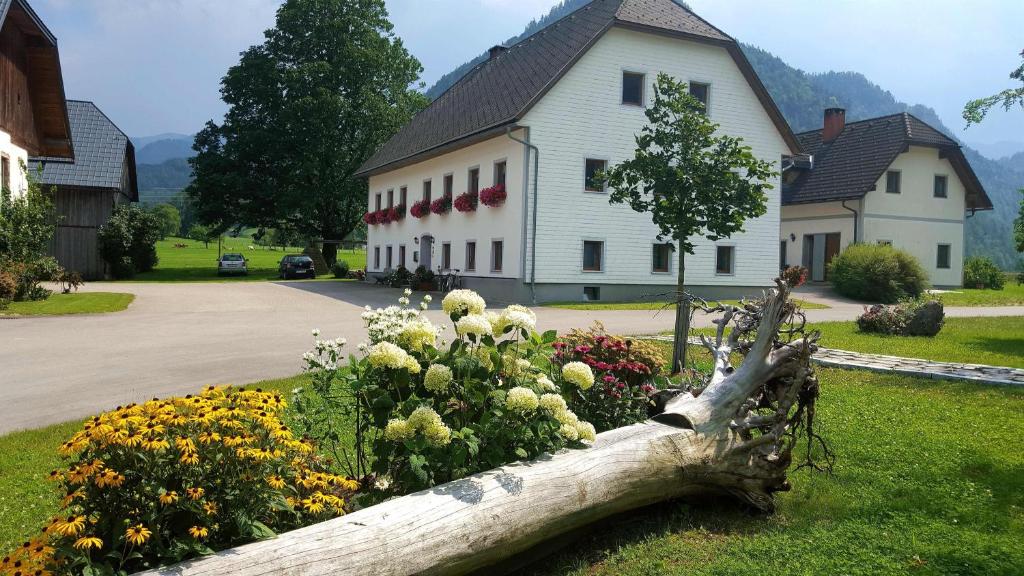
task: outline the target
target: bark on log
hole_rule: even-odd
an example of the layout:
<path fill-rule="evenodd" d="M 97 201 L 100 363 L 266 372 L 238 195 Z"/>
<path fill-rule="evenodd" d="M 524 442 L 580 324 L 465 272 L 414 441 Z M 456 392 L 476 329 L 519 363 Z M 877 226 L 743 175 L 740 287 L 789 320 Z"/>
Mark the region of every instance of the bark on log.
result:
<path fill-rule="evenodd" d="M 332 520 L 191 562 L 145 573 L 153 575 L 364 575 L 463 574 L 497 563 L 551 538 L 609 516 L 668 499 L 704 493 L 730 493 L 766 511 L 772 508 L 772 492 L 788 489 L 786 474 L 795 437 L 792 433 L 811 414 L 818 387 L 808 361 L 816 338 L 804 336 L 789 342 L 779 339 L 780 325 L 794 314 L 783 284 L 758 306 L 725 309 L 717 338 L 705 340 L 716 360 L 714 376 L 700 394 L 682 393 L 668 402 L 664 413 L 647 422 L 602 433 L 590 449 L 568 450 L 526 463 L 514 464 L 393 500 Z M 744 362 L 734 371 L 728 360 L 734 350 L 747 353 Z M 736 326 L 727 338 L 725 330 L 731 320 Z M 743 340 L 756 331 L 757 339 Z"/>

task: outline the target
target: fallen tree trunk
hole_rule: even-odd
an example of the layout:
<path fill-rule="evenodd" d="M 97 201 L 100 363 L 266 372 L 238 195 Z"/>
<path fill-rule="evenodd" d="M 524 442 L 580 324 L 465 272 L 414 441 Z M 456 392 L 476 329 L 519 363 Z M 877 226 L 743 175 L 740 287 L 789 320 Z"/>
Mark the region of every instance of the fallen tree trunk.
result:
<path fill-rule="evenodd" d="M 506 466 L 373 506 L 337 519 L 148 574 L 185 575 L 363 575 L 462 574 L 497 563 L 546 540 L 614 514 L 672 498 L 712 492 L 731 494 L 763 510 L 772 510 L 772 493 L 788 489 L 786 474 L 800 429 L 813 444 L 813 407 L 818 387 L 809 361 L 817 334 L 805 335 L 782 283 L 762 301 L 738 307 L 715 307 L 723 313 L 715 339 L 703 339 L 715 359 L 715 369 L 704 388 L 680 393 L 667 401 L 664 412 L 647 422 L 602 433 L 589 449 L 569 450 L 528 462 Z M 729 361 L 734 352 L 746 355 L 736 370 Z"/>

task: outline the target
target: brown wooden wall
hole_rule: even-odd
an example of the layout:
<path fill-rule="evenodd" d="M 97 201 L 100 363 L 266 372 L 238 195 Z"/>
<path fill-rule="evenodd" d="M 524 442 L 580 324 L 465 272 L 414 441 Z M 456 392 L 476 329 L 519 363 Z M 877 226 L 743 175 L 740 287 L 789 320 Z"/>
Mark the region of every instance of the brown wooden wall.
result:
<path fill-rule="evenodd" d="M 97 236 L 99 226 L 106 222 L 112 213 L 115 203 L 125 198 L 117 192 L 64 187 L 58 187 L 55 198 L 55 208 L 60 220 L 51 245 L 51 253 L 65 269 L 79 272 L 87 280 L 102 279 L 105 271 L 103 262 L 99 254 Z"/>
<path fill-rule="evenodd" d="M 14 143 L 28 150 L 31 155 L 39 152 L 38 133 L 35 124 L 27 72 L 28 66 L 26 36 L 21 32 L 11 19 L 5 23 L 0 33 L 0 129 L 10 134 Z"/>

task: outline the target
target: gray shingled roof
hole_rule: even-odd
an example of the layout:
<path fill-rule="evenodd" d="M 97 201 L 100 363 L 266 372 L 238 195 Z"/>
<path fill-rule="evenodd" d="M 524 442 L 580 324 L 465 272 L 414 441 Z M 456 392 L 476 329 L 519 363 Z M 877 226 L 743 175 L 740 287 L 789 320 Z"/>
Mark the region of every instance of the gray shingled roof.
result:
<path fill-rule="evenodd" d="M 133 200 L 139 199 L 135 171 L 134 148 L 128 137 L 101 111 L 90 101 L 67 100 L 67 104 L 75 155 L 74 161 L 41 157 L 30 159 L 30 171 L 34 172 L 42 164 L 41 182 L 46 185 L 78 187 L 114 190 L 121 190 L 123 179 L 127 174 L 129 190 L 122 190 Z"/>
<path fill-rule="evenodd" d="M 822 143 L 822 130 L 818 130 L 797 134 L 804 152 L 813 155 L 813 168 L 804 172 L 792 185 L 783 186 L 783 205 L 859 199 L 875 187 L 877 181 L 896 158 L 909 145 L 927 146 L 943 149 L 967 189 L 969 207 L 981 210 L 993 208 L 991 202 L 956 142 L 931 126 L 906 112 L 846 124 L 842 132 L 830 143 Z"/>
<path fill-rule="evenodd" d="M 644 30 L 655 30 L 728 47 L 794 149 L 797 145 L 787 125 L 747 62 L 733 39 L 673 0 L 595 0 L 512 46 L 496 57 L 481 63 L 419 113 L 359 168 L 358 175 L 370 175 L 398 163 L 408 163 L 439 149 L 499 130 L 521 118 L 602 34 L 614 25 Z"/>

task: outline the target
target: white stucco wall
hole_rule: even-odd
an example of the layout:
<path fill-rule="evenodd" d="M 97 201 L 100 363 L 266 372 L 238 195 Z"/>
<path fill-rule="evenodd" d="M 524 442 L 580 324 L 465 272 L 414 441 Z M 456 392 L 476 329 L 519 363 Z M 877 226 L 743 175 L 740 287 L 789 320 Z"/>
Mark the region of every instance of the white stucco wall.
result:
<path fill-rule="evenodd" d="M 502 135 L 404 168 L 369 178 L 368 210 L 375 210 L 375 194 L 382 193 L 382 206 L 387 207 L 387 189 L 393 189 L 396 206 L 400 201 L 400 187 L 408 186 L 407 215 L 402 221 L 368 227 L 368 247 L 367 270 L 383 270 L 386 266 L 386 246 L 393 246 L 393 266 L 398 267 L 398 247 L 404 244 L 406 248 L 406 267 L 412 271 L 419 263 L 413 261 L 412 253 L 421 249 L 413 240 L 429 233 L 435 238 L 431 258 L 431 268 L 436 271 L 441 262 L 443 243 L 451 242 L 452 267 L 461 270 L 463 275 L 496 278 L 521 278 L 523 191 L 523 163 L 524 147 Z M 494 162 L 506 160 L 506 188 L 509 196 L 503 206 L 494 208 L 480 204 L 475 212 L 461 213 L 454 208 L 446 215 L 429 214 L 421 219 L 414 218 L 409 211 L 413 203 L 422 199 L 424 180 L 432 180 L 431 199 L 443 196 L 443 176 L 450 173 L 454 176 L 453 199 L 467 190 L 469 168 L 480 167 L 480 190 L 493 185 Z M 492 240 L 504 241 L 502 272 L 491 272 L 490 252 Z M 466 241 L 476 241 L 476 271 L 466 271 Z M 381 250 L 380 267 L 374 267 L 374 249 L 377 245 Z"/>
<path fill-rule="evenodd" d="M 633 284 L 675 284 L 675 255 L 669 273 L 652 273 L 652 248 L 658 232 L 648 215 L 636 213 L 626 205 L 609 205 L 607 194 L 584 191 L 584 166 L 585 158 L 606 159 L 611 165 L 633 156 L 636 135 L 646 122 L 642 108 L 621 104 L 621 84 L 623 71 L 646 73 L 645 101 L 653 101 L 653 85 L 659 72 L 665 72 L 680 80 L 710 83 L 710 115 L 725 133 L 742 137 L 756 155 L 777 165 L 788 147 L 726 49 L 689 41 L 614 28 L 598 41 L 520 122 L 530 128 L 530 139 L 540 148 L 539 219 L 537 234 L 537 282 L 544 283 Z M 780 201 L 780 181 L 774 180 L 767 215 L 747 223 L 744 232 L 718 243 L 736 245 L 735 275 L 715 275 L 715 251 L 713 242 L 700 240 L 695 254 L 687 257 L 686 278 L 690 285 L 765 286 L 778 274 Z M 604 272 L 582 272 L 583 240 L 605 241 Z"/>
<path fill-rule="evenodd" d="M 901 171 L 901 194 L 885 193 L 886 178 L 884 174 L 876 184 L 876 189 L 865 196 L 863 214 L 864 240 L 870 242 L 889 240 L 896 247 L 907 251 L 916 256 L 928 273 L 933 284 L 940 286 L 957 286 L 961 285 L 964 241 L 965 189 L 948 160 L 939 157 L 939 151 L 934 148 L 912 146 L 909 151 L 899 155 L 888 169 Z M 937 269 L 938 244 L 949 244 L 951 248 L 950 269 Z M 934 175 L 947 175 L 947 198 L 934 198 Z"/>
<path fill-rule="evenodd" d="M 839 233 L 841 250 L 854 241 L 854 214 L 843 208 L 841 202 L 818 203 L 784 206 L 782 208 L 781 232 L 780 239 L 786 241 L 786 265 L 802 265 L 804 235 Z M 862 214 L 859 201 L 848 201 L 846 205 Z"/>
<path fill-rule="evenodd" d="M 13 195 L 17 196 L 23 193 L 27 188 L 27 183 L 25 174 L 22 170 L 22 165 L 27 165 L 28 159 L 28 155 L 26 150 L 12 143 L 10 136 L 7 132 L 0 130 L 0 155 L 7 157 L 10 161 L 11 179 L 11 190 Z"/>

